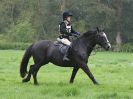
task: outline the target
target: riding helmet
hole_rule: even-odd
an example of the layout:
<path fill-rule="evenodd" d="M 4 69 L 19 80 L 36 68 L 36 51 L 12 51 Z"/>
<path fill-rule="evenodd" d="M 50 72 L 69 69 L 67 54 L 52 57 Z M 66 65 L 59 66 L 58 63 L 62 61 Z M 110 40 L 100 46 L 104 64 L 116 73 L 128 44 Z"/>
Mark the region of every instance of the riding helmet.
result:
<path fill-rule="evenodd" d="M 70 16 L 73 16 L 72 13 L 68 12 L 64 12 L 63 15 L 63 20 L 66 20 L 64 19 Z"/>

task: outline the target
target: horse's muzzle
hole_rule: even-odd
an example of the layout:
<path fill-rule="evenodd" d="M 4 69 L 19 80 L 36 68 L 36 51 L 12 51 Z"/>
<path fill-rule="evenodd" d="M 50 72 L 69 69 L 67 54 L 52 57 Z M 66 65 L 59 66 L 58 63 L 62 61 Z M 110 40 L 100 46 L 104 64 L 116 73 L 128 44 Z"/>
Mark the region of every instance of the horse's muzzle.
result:
<path fill-rule="evenodd" d="M 109 43 L 107 43 L 107 45 L 105 49 L 107 50 L 111 49 L 111 44 Z"/>

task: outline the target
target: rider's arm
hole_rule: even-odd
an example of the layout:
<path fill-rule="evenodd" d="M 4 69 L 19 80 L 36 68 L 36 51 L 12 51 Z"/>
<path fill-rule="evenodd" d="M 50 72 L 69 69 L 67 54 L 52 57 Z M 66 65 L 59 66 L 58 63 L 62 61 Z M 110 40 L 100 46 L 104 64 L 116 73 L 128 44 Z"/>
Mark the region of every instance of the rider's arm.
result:
<path fill-rule="evenodd" d="M 63 34 L 67 34 L 65 35 L 71 36 L 72 34 L 68 32 L 67 32 L 65 23 L 61 23 L 60 26 L 60 33 Z"/>

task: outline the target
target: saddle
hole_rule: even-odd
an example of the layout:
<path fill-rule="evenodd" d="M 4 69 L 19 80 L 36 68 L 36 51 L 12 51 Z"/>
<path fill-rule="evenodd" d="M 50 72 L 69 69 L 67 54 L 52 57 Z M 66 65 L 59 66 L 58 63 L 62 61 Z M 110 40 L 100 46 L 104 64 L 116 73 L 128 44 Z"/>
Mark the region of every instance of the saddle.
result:
<path fill-rule="evenodd" d="M 65 54 L 66 53 L 69 46 L 65 44 L 63 44 L 63 43 L 59 41 L 55 41 L 54 44 L 56 46 L 58 46 L 59 50 L 62 54 Z"/>

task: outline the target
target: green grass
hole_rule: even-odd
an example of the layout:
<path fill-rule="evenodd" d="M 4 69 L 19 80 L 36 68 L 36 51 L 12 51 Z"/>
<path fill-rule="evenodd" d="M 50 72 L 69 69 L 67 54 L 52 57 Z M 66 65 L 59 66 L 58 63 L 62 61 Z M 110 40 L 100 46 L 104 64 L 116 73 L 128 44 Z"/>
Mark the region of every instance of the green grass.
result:
<path fill-rule="evenodd" d="M 90 59 L 88 65 L 90 68 L 97 81 L 101 84 L 97 86 L 93 85 L 92 81 L 87 77 L 85 73 L 81 70 L 80 69 L 78 73 L 73 84 L 69 84 L 69 79 L 71 74 L 72 68 L 66 68 L 58 67 L 52 64 L 51 63 L 41 68 L 38 74 L 38 76 L 39 86 L 34 86 L 33 83 L 33 79 L 31 79 L 31 81 L 27 83 L 22 83 L 21 80 L 19 73 L 19 67 L 21 59 L 23 55 L 24 51 L 10 50 L 0 50 L 0 99 L 133 99 L 133 54 L 131 53 L 123 53 L 103 52 L 99 52 L 95 55 L 90 56 Z M 32 60 L 30 60 L 30 64 L 32 64 Z"/>

